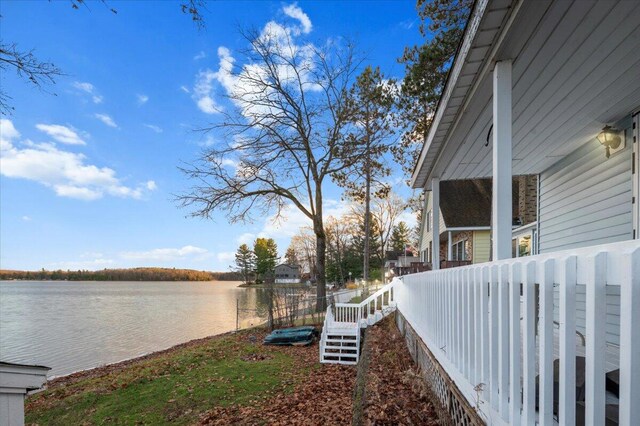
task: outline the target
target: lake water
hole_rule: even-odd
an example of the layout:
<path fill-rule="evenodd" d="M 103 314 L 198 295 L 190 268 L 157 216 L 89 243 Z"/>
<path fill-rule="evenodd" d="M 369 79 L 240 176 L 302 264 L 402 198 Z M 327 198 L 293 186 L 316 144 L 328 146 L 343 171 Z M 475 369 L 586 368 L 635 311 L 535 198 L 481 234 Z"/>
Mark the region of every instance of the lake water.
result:
<path fill-rule="evenodd" d="M 236 299 L 242 309 L 255 309 L 261 296 L 260 290 L 238 288 L 239 282 L 122 282 L 0 281 L 0 360 L 21 363 L 44 365 L 53 368 L 48 377 L 63 375 L 77 371 L 119 361 L 162 349 L 194 339 L 234 330 L 236 326 Z M 243 326 L 259 322 L 257 318 L 248 318 L 244 314 Z"/>

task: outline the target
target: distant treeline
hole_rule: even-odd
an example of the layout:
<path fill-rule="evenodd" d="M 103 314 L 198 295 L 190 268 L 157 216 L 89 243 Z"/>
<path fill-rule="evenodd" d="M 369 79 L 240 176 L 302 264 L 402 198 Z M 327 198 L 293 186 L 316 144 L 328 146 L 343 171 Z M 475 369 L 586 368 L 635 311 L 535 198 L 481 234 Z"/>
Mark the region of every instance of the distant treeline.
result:
<path fill-rule="evenodd" d="M 192 270 L 188 269 L 160 268 L 144 267 L 146 268 L 112 269 L 105 269 L 97 271 L 79 270 L 73 271 L 69 270 L 65 271 L 60 270 L 48 271 L 43 269 L 39 271 L 28 271 L 0 270 L 0 280 L 58 280 L 81 281 L 210 281 L 214 280 L 225 281 L 238 281 L 242 280 L 240 272 L 213 272 Z"/>

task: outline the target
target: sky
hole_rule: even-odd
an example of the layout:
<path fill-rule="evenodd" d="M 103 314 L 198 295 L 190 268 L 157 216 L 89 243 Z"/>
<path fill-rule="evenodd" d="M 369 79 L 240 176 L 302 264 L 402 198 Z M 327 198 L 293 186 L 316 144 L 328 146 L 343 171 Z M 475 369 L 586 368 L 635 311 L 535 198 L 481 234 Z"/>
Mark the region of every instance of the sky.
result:
<path fill-rule="evenodd" d="M 108 2 L 119 13 L 113 14 L 100 2 L 73 10 L 68 2 L 6 0 L 0 3 L 0 37 L 3 43 L 16 43 L 21 50 L 33 50 L 38 59 L 52 62 L 66 74 L 39 91 L 9 70 L 2 72 L 0 83 L 15 110 L 0 121 L 0 269 L 90 269 L 144 266 L 172 267 L 224 271 L 231 265 L 239 243 L 251 244 L 257 236 L 275 238 L 282 256 L 292 235 L 309 222 L 295 208 L 287 209 L 286 220 L 275 224 L 271 217 L 260 217 L 252 223 L 229 223 L 222 211 L 209 220 L 190 217 L 190 209 L 179 208 L 175 196 L 189 190 L 191 183 L 177 168 L 196 159 L 212 140 L 196 130 L 221 118 L 214 107 L 229 108 L 223 95 L 229 83 L 223 77 L 224 66 L 235 65 L 238 51 L 247 47 L 237 30 L 276 24 L 293 32 L 296 42 L 321 44 L 341 36 L 354 40 L 367 65 L 379 66 L 388 77 L 402 78 L 404 65 L 396 63 L 404 48 L 421 42 L 414 1 L 318 1 L 312 2 L 210 1 L 204 14 L 206 28 L 200 31 L 180 9 L 180 1 Z M 329 182 L 324 190 L 326 215 L 340 216 L 348 209 L 339 189 Z M 401 171 L 397 167 L 390 179 L 399 194 L 411 195 Z M 403 218 L 413 224 L 414 218 L 409 213 Z"/>

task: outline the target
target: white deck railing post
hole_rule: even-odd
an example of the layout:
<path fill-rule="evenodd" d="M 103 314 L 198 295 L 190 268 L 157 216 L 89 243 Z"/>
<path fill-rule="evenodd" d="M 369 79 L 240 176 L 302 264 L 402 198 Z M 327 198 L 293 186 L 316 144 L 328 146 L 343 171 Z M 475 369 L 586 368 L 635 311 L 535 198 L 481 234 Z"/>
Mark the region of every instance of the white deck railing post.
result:
<path fill-rule="evenodd" d="M 586 293 L 586 369 L 585 373 L 586 385 L 586 411 L 585 415 L 586 425 L 598 425 L 605 424 L 605 357 L 606 341 L 605 337 L 606 315 L 606 292 L 606 263 L 607 257 L 606 253 L 599 253 L 590 260 L 591 264 L 587 272 Z"/>
<path fill-rule="evenodd" d="M 625 272 L 621 286 L 621 317 L 620 338 L 621 345 L 620 350 L 620 424 L 627 425 L 637 421 L 640 417 L 640 369 L 640 248 L 636 248 L 631 254 L 626 255 L 621 263 L 621 267 Z"/>
<path fill-rule="evenodd" d="M 570 256 L 562 262 L 561 268 L 559 301 L 560 325 L 560 343 L 559 398 L 559 424 L 575 425 L 576 381 L 576 356 L 575 343 L 576 339 L 575 312 L 576 260 L 576 256 Z"/>

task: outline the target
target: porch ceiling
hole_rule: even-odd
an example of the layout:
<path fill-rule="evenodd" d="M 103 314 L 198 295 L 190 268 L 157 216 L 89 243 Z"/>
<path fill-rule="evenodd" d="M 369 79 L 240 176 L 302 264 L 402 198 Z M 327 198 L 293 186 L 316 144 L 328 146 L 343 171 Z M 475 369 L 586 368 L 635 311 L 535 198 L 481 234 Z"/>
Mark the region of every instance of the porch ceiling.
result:
<path fill-rule="evenodd" d="M 465 179 L 490 177 L 492 173 L 492 144 L 485 146 L 492 119 L 492 65 L 496 60 L 512 59 L 513 145 L 513 174 L 540 173 L 577 148 L 595 137 L 604 125 L 618 122 L 640 106 L 640 2 L 633 0 L 552 0 L 523 1 L 487 0 L 486 5 L 479 1 L 475 8 L 485 8 L 475 27 L 471 21 L 464 44 L 454 66 L 449 83 L 412 179 L 414 188 L 430 188 L 430 178 L 437 176 L 442 180 Z"/>

